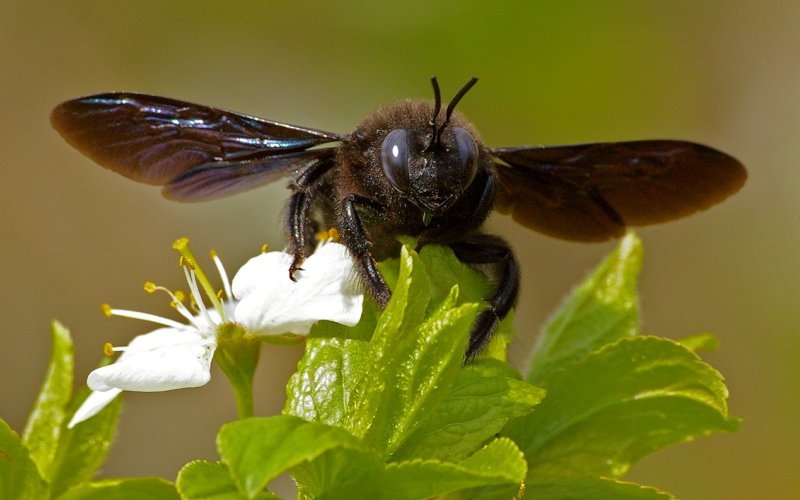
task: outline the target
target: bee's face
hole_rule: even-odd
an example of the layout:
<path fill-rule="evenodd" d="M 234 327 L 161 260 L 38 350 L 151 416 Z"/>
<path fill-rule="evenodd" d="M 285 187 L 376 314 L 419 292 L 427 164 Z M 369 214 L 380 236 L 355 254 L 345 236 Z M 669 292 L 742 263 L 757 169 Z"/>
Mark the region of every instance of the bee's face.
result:
<path fill-rule="evenodd" d="M 447 127 L 441 133 L 438 141 L 434 142 L 433 131 L 429 128 L 393 129 L 384 137 L 381 149 L 381 162 L 384 174 L 394 188 L 403 194 L 423 211 L 432 215 L 438 215 L 450 208 L 472 182 L 478 169 L 478 148 L 476 142 L 467 130 L 459 127 Z"/>

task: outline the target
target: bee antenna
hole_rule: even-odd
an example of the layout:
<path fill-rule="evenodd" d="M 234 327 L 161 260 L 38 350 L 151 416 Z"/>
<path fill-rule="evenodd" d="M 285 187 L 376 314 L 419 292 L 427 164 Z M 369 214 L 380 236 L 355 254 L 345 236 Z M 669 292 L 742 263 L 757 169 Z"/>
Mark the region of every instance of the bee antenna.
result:
<path fill-rule="evenodd" d="M 433 114 L 428 124 L 432 127 L 432 138 L 430 143 L 426 149 L 429 150 L 433 148 L 435 144 L 438 144 L 438 130 L 436 122 L 441 108 L 441 95 L 440 90 L 436 76 L 432 76 L 431 81 L 434 92 L 434 97 L 435 101 Z"/>
<path fill-rule="evenodd" d="M 476 77 L 472 77 L 458 92 L 453 98 L 447 106 L 445 119 L 434 134 L 435 143 L 439 143 L 442 132 L 449 122 L 454 108 L 467 92 L 476 84 L 478 80 Z"/>

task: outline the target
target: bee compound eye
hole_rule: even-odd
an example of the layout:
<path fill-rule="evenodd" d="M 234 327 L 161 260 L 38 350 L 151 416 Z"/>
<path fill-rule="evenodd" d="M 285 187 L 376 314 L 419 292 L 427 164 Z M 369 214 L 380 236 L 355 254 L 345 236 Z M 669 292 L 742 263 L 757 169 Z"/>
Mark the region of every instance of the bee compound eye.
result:
<path fill-rule="evenodd" d="M 463 172 L 462 181 L 462 188 L 466 189 L 474 179 L 477 172 L 478 162 L 478 148 L 472 136 L 463 128 L 455 127 L 453 131 L 457 146 L 459 162 Z"/>
<path fill-rule="evenodd" d="M 405 193 L 407 191 L 409 182 L 408 167 L 408 156 L 407 131 L 403 129 L 395 129 L 386 136 L 383 142 L 381 150 L 381 159 L 384 172 L 387 178 L 394 187 L 400 191 Z"/>

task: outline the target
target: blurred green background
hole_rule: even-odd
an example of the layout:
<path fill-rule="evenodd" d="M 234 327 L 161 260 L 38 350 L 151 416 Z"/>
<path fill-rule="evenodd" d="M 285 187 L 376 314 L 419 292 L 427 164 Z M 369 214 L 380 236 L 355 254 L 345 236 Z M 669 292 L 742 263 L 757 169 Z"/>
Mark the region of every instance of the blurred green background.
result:
<path fill-rule="evenodd" d="M 739 434 L 714 436 L 658 453 L 637 465 L 628 478 L 665 489 L 684 499 L 795 498 L 800 488 L 800 432 L 797 425 L 800 339 L 798 329 L 800 130 L 800 3 L 705 1 L 482 2 L 432 0 L 407 2 L 103 2 L 0 2 L 0 139 L 3 151 L 0 187 L 1 288 L 0 415 L 20 430 L 43 376 L 49 351 L 48 319 L 58 318 L 71 328 L 76 343 L 79 384 L 99 359 L 103 342 L 121 344 L 150 326 L 135 321 L 103 318 L 99 304 L 170 314 L 166 301 L 140 291 L 145 279 L 178 288 L 183 282 L 170 243 L 179 236 L 189 236 L 198 255 L 213 247 L 234 270 L 265 243 L 282 246 L 279 212 L 287 194 L 282 184 L 209 204 L 183 205 L 162 200 L 157 189 L 136 184 L 101 169 L 67 146 L 49 127 L 48 112 L 61 100 L 99 91 L 130 90 L 170 96 L 324 130 L 347 133 L 369 111 L 386 102 L 407 97 L 431 98 L 429 76 L 437 74 L 447 99 L 473 74 L 482 79 L 458 107 L 476 124 L 488 146 L 663 138 L 692 139 L 732 153 L 747 165 L 751 177 L 742 192 L 714 210 L 672 224 L 641 230 L 647 251 L 641 291 L 645 332 L 674 337 L 714 330 L 723 346 L 705 357 L 728 377 L 731 412 L 745 418 Z M 172 479 L 181 465 L 193 458 L 215 458 L 213 435 L 220 424 L 235 417 L 230 390 L 218 371 L 209 385 L 199 389 L 156 394 L 128 394 L 118 439 L 102 475 L 159 475 Z M 612 246 L 564 243 L 524 230 L 504 217 L 494 216 L 487 229 L 509 239 L 520 256 L 523 278 L 512 361 L 522 365 L 542 323 L 561 298 Z M 300 348 L 267 348 L 257 379 L 257 406 L 262 415 L 280 411 L 283 387 L 300 353 Z"/>

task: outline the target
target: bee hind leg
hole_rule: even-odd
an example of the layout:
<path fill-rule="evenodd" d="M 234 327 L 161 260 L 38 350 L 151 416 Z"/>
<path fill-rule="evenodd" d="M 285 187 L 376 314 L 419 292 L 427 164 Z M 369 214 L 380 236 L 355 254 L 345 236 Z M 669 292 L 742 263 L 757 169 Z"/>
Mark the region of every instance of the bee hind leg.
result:
<path fill-rule="evenodd" d="M 498 285 L 494 293 L 488 300 L 489 306 L 479 313 L 473 325 L 467 349 L 465 355 L 465 361 L 470 361 L 487 345 L 495 331 L 499 322 L 515 304 L 519 288 L 519 265 L 509 245 L 503 239 L 491 235 L 480 234 L 471 236 L 464 240 L 449 244 L 461 262 L 472 264 L 490 264 L 495 266 L 498 279 Z"/>

